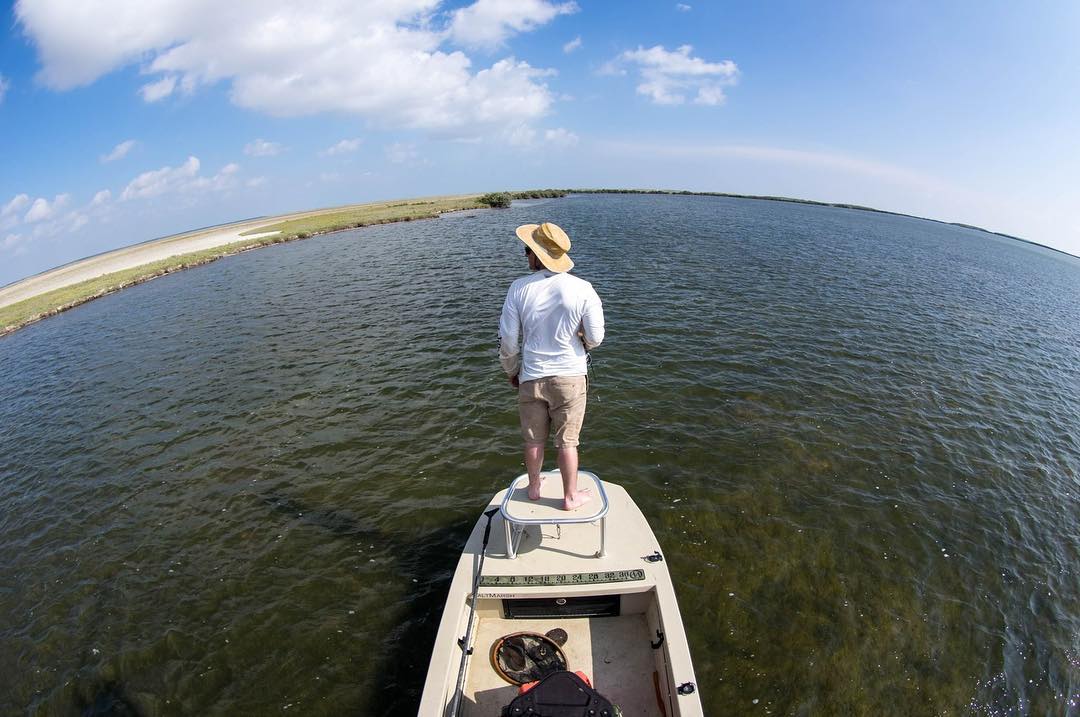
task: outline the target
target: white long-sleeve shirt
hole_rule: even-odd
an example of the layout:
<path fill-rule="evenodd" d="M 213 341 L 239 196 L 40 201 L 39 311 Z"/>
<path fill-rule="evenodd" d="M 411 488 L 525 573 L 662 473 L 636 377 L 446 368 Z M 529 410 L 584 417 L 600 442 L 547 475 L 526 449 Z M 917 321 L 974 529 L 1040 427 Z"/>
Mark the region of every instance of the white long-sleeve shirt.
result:
<path fill-rule="evenodd" d="M 570 274 L 541 270 L 515 280 L 508 291 L 500 319 L 500 362 L 508 376 L 518 375 L 522 382 L 550 376 L 570 376 L 587 375 L 587 350 L 599 345 L 604 339 L 604 319 L 601 301 L 590 283 Z M 580 329 L 584 334 L 584 343 L 577 334 Z"/>

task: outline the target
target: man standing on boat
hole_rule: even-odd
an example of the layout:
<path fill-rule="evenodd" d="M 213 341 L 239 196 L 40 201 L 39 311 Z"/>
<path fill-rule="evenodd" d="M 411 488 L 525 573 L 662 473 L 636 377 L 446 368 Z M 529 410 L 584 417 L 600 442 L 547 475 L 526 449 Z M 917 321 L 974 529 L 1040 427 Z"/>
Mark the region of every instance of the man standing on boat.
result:
<path fill-rule="evenodd" d="M 558 452 L 558 465 L 562 476 L 565 510 L 573 510 L 590 500 L 589 489 L 577 489 L 579 434 L 583 423 L 587 394 L 587 351 L 599 345 L 604 337 L 604 319 L 601 301 L 590 283 L 568 273 L 575 264 L 567 254 L 572 244 L 565 232 L 553 223 L 522 225 L 515 232 L 526 246 L 525 251 L 532 274 L 519 278 L 510 286 L 502 311 L 500 323 L 500 361 L 512 384 L 519 392 L 519 411 L 529 483 L 528 492 L 530 499 L 539 500 L 544 451 L 549 433 Z"/>

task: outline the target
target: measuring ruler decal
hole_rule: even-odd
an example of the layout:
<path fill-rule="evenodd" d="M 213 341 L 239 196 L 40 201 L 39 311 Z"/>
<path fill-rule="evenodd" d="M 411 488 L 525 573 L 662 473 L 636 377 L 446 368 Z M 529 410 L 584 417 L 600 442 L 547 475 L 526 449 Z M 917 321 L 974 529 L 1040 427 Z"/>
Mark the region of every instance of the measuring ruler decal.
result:
<path fill-rule="evenodd" d="M 582 573 L 557 574 L 541 575 L 487 575 L 481 576 L 479 587 L 553 586 L 564 585 L 580 585 L 638 581 L 645 579 L 645 571 L 640 569 Z"/>

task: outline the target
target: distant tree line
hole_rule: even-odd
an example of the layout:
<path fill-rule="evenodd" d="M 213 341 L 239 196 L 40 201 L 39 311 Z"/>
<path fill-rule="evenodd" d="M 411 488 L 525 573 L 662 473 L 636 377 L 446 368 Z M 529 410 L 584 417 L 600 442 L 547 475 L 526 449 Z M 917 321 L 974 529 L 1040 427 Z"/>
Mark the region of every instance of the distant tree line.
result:
<path fill-rule="evenodd" d="M 478 202 L 493 208 L 506 208 L 510 207 L 512 200 L 551 198 L 562 198 L 568 194 L 570 190 L 556 189 L 540 189 L 515 192 L 498 192 L 485 194 L 479 198 Z"/>
<path fill-rule="evenodd" d="M 479 198 L 479 203 L 495 208 L 505 208 L 510 206 L 512 200 L 548 198 L 560 198 L 572 194 L 635 194 L 705 196 L 783 202 L 845 209 L 908 217 L 975 230 L 1044 247 L 1062 253 L 1067 253 L 1060 250 L 1009 234 L 993 231 L 973 225 L 956 222 L 951 222 L 854 204 L 829 202 L 772 195 L 752 195 L 722 192 L 654 189 L 576 188 L 574 189 L 551 189 L 490 193 Z"/>

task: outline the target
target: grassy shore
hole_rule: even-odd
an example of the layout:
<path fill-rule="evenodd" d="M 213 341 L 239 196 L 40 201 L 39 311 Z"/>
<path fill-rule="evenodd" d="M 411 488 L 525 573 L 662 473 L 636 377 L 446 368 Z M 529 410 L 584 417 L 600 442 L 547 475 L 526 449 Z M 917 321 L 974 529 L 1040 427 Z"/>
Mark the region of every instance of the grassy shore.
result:
<path fill-rule="evenodd" d="M 0 308 L 0 337 L 39 320 L 124 288 L 170 273 L 251 249 L 346 229 L 385 223 L 435 218 L 445 212 L 482 208 L 509 206 L 510 200 L 562 197 L 571 193 L 661 194 L 707 196 L 776 201 L 859 210 L 922 219 L 926 218 L 851 204 L 832 203 L 786 197 L 677 190 L 587 188 L 583 189 L 550 189 L 463 195 L 372 203 L 334 208 L 245 222 L 252 227 L 238 235 L 244 239 L 104 274 L 98 277 L 46 292 Z M 214 228 L 169 236 L 160 242 L 178 242 L 203 235 Z M 926 219 L 931 221 L 959 226 L 1029 243 L 1035 242 L 969 225 Z"/>
<path fill-rule="evenodd" d="M 466 197 L 439 198 L 422 200 L 413 200 L 361 205 L 311 216 L 307 216 L 262 226 L 243 232 L 242 236 L 270 232 L 279 232 L 287 240 L 307 237 L 347 229 L 385 223 L 435 218 L 446 212 L 487 207 L 479 202 L 479 194 Z"/>
<path fill-rule="evenodd" d="M 272 217 L 240 234 L 246 239 L 194 252 L 183 253 L 158 261 L 114 272 L 40 294 L 0 308 L 0 337 L 34 322 L 119 290 L 173 272 L 208 263 L 217 259 L 251 249 L 346 229 L 384 223 L 434 218 L 446 212 L 488 207 L 478 194 L 399 201 L 371 203 L 309 213 L 278 222 Z M 172 236 L 161 241 L 172 241 Z"/>

